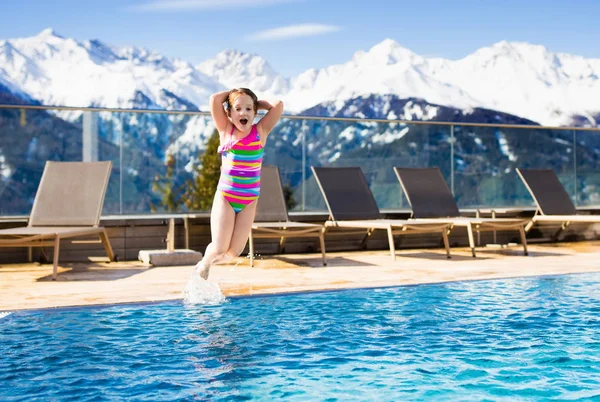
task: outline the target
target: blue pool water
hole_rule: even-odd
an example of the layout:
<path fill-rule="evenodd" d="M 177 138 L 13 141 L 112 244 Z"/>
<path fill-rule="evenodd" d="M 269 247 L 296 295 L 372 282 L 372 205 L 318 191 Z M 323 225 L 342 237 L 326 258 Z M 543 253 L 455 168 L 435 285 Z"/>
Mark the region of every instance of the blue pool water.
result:
<path fill-rule="evenodd" d="M 168 303 L 18 312 L 0 318 L 0 400 L 133 400 L 218 399 L 362 400 L 449 399 L 472 400 L 565 399 L 600 398 L 600 274 L 576 275 L 316 293 L 271 297 L 237 298 L 216 306 L 186 306 L 180 303 Z"/>

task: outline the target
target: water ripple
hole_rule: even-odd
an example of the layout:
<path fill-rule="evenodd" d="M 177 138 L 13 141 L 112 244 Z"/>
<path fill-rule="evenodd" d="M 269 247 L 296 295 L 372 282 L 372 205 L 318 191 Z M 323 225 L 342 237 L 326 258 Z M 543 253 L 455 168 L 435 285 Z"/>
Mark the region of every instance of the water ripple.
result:
<path fill-rule="evenodd" d="M 153 305 L 134 305 L 18 312 L 3 317 L 0 336 L 0 400 L 95 400 L 102 399 L 155 400 L 199 399 L 204 400 L 248 399 L 333 400 L 456 399 L 460 400 L 535 399 L 588 399 L 599 398 L 600 376 L 600 274 L 551 277 L 301 294 L 277 297 L 239 298 L 207 304 L 170 302 Z"/>

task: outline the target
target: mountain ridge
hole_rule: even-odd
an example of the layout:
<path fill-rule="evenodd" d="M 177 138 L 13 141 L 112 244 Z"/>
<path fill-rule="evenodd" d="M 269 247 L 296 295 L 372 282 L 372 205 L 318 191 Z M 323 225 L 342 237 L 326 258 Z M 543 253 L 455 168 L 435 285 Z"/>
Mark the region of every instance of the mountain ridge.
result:
<path fill-rule="evenodd" d="M 145 48 L 133 46 L 111 46 L 97 39 L 81 41 L 63 37 L 51 29 L 46 29 L 34 37 L 0 40 L 0 82 L 15 92 L 20 92 L 47 105 L 84 107 L 92 105 L 115 108 L 131 108 L 141 93 L 149 100 L 149 108 L 174 110 L 175 105 L 188 105 L 186 110 L 207 110 L 208 95 L 216 91 L 239 86 L 251 87 L 262 97 L 282 99 L 290 113 L 297 113 L 323 103 L 345 101 L 375 94 L 383 96 L 393 94 L 400 98 L 419 98 L 433 104 L 463 109 L 484 108 L 518 116 L 546 125 L 554 126 L 577 125 L 597 127 L 600 110 L 600 72 L 600 59 L 588 59 L 571 54 L 550 52 L 543 46 L 520 42 L 503 41 L 481 48 L 458 60 L 422 56 L 387 38 L 366 50 L 357 50 L 347 62 L 317 69 L 312 68 L 292 77 L 285 77 L 274 70 L 266 59 L 257 54 L 228 49 L 195 66 L 180 58 L 168 58 Z M 175 102 L 164 94 L 168 92 L 180 100 Z"/>

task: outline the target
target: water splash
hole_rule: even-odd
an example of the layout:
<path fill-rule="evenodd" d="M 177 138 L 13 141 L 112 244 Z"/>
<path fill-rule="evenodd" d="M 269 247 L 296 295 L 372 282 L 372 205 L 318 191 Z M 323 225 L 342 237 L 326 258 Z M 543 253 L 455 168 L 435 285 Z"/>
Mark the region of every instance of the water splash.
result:
<path fill-rule="evenodd" d="M 203 279 L 193 270 L 185 288 L 183 291 L 183 299 L 185 304 L 190 305 L 198 304 L 209 305 L 215 305 L 223 303 L 226 299 L 222 293 L 218 284 L 213 282 L 209 282 Z"/>
<path fill-rule="evenodd" d="M 0 311 L 0 319 L 4 318 L 11 314 L 13 312 L 6 311 L 4 312 Z"/>
<path fill-rule="evenodd" d="M 261 254 L 257 253 L 255 253 L 254 256 L 254 260 L 263 260 L 264 258 Z M 245 258 L 246 260 L 250 260 L 251 255 L 248 253 Z"/>

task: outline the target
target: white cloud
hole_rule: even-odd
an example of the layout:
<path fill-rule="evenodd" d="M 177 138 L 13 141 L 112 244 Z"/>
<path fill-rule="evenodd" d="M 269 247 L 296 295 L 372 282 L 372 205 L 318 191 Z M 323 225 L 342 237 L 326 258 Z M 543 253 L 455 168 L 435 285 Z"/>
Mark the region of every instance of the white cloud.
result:
<path fill-rule="evenodd" d="M 178 11 L 198 9 L 224 9 L 233 7 L 244 8 L 267 6 L 301 1 L 303 0 L 154 0 L 130 7 L 132 10 L 139 11 L 147 11 L 151 12 L 158 11 Z"/>
<path fill-rule="evenodd" d="M 246 37 L 247 40 L 258 41 L 276 40 L 293 38 L 298 37 L 314 36 L 332 32 L 336 32 L 342 29 L 338 26 L 319 24 L 298 24 L 296 25 L 292 25 L 270 29 L 254 33 Z"/>

